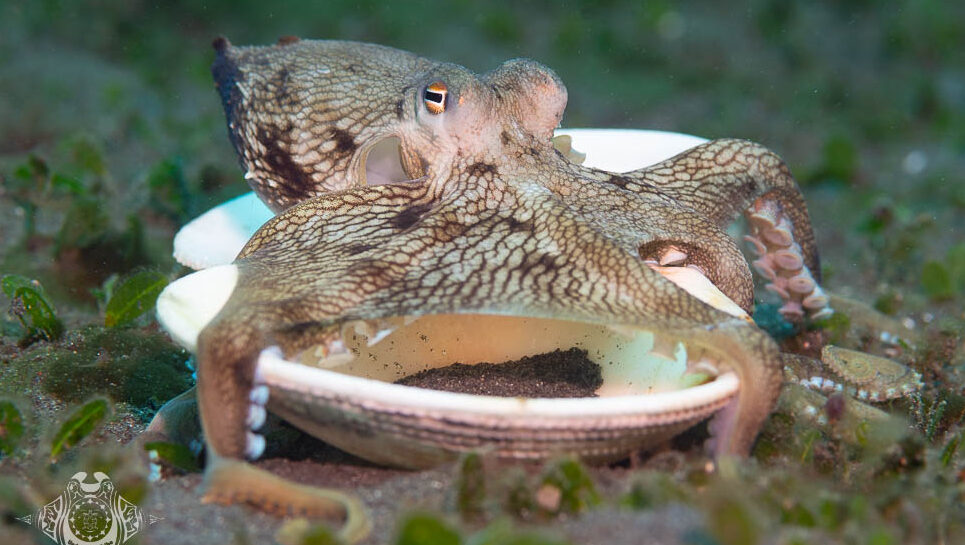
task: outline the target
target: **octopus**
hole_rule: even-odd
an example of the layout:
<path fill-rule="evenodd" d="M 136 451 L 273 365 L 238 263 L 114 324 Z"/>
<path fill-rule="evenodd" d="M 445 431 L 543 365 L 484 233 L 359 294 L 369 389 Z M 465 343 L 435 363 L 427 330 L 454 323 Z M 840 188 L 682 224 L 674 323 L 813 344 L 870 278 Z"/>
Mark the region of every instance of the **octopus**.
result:
<path fill-rule="evenodd" d="M 257 231 L 236 258 L 237 281 L 226 303 L 197 339 L 197 400 L 207 451 L 207 499 L 250 503 L 278 511 L 346 519 L 345 536 L 365 535 L 365 522 L 359 502 L 341 493 L 293 484 L 244 462 L 260 457 L 266 441 L 257 431 L 264 422 L 268 390 L 255 364 L 266 349 L 290 360 L 311 349 L 326 358 L 355 351 L 346 323 L 369 339 L 385 328 L 421 317 L 440 316 L 451 324 L 481 316 L 617 325 L 686 339 L 705 374 L 734 373 L 740 390 L 714 417 L 708 446 L 712 456 L 747 456 L 786 379 L 830 387 L 847 382 L 813 381 L 807 359 L 783 357 L 775 341 L 748 318 L 754 307 L 754 270 L 781 301 L 780 314 L 799 322 L 827 317 L 833 312 L 821 283 L 819 258 L 806 203 L 789 169 L 778 155 L 757 143 L 736 139 L 712 140 L 652 166 L 619 174 L 586 167 L 565 138 L 553 138 L 567 104 L 567 89 L 554 71 L 532 60 L 511 59 L 485 75 L 380 45 L 285 38 L 272 46 L 236 47 L 218 38 L 213 73 L 228 121 L 229 134 L 252 190 L 277 214 Z M 757 257 L 750 265 L 727 227 L 742 216 L 746 222 L 750 247 Z M 829 354 L 836 374 L 847 377 L 850 353 Z M 900 383 L 879 396 L 898 395 L 908 389 Z M 796 362 L 801 372 L 785 371 L 786 364 Z"/>

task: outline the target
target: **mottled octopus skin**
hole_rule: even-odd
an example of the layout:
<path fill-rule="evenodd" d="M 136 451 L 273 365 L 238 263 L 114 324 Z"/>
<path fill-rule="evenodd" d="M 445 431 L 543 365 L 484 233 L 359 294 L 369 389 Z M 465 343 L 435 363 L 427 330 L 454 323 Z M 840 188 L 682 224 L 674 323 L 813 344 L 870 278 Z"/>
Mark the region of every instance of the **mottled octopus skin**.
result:
<path fill-rule="evenodd" d="M 484 75 L 382 46 L 336 41 L 286 41 L 270 47 L 235 47 L 219 38 L 213 71 L 226 112 L 230 134 L 252 189 L 279 214 L 256 233 L 238 256 L 239 282 L 228 303 L 200 335 L 198 345 L 198 395 L 209 453 L 222 459 L 243 459 L 246 445 L 245 418 L 257 354 L 266 347 L 279 345 L 287 357 L 332 335 L 348 320 L 439 313 L 487 313 L 548 317 L 667 330 L 717 353 L 742 382 L 738 398 L 712 424 L 715 454 L 746 455 L 780 391 L 782 368 L 775 343 L 754 325 L 706 305 L 653 270 L 649 264 L 673 248 L 687 255 L 674 265 L 694 265 L 746 311 L 752 309 L 753 287 L 749 265 L 724 228 L 758 202 L 772 202 L 789 220 L 805 266 L 819 282 L 819 265 L 806 205 L 787 167 L 776 154 L 755 143 L 734 139 L 713 140 L 654 166 L 619 175 L 574 165 L 554 149 L 551 138 L 562 117 L 568 93 L 553 71 L 531 60 L 512 60 Z M 367 152 L 379 139 L 398 136 L 407 182 L 368 186 L 359 174 Z M 431 114 L 421 100 L 424 87 L 440 80 L 448 86 L 445 112 Z"/>

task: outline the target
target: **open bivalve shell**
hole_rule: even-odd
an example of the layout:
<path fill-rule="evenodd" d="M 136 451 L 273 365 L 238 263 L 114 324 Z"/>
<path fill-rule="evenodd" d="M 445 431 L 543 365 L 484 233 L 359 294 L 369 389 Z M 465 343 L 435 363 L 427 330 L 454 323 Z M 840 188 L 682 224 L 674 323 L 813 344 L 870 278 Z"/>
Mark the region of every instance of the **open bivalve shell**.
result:
<path fill-rule="evenodd" d="M 530 317 L 479 315 L 435 315 L 343 324 L 341 337 L 336 343 L 305 350 L 297 361 L 286 361 L 277 348 L 267 347 L 259 357 L 255 379 L 269 387 L 268 409 L 305 431 L 351 453 L 376 463 L 413 468 L 436 466 L 469 450 L 483 450 L 504 458 L 539 459 L 566 452 L 593 461 L 615 460 L 643 447 L 654 446 L 715 413 L 735 397 L 741 384 L 733 373 L 718 374 L 714 363 L 699 346 L 687 346 L 670 332 Z M 272 215 L 250 194 L 217 207 L 184 227 L 175 239 L 175 256 L 185 265 L 204 269 L 171 283 L 160 296 L 157 305 L 159 321 L 178 343 L 194 351 L 199 333 L 230 298 L 238 273 L 230 262 L 259 225 Z M 587 358 L 600 366 L 603 382 L 592 398 L 511 398 L 455 393 L 394 384 L 400 378 L 453 363 L 503 362 L 573 347 L 587 351 Z M 573 149 L 587 154 L 585 164 L 619 173 L 661 161 L 705 141 L 692 136 L 652 131 L 574 129 L 559 132 L 571 135 Z M 747 318 L 743 311 L 697 271 L 676 269 L 670 279 L 702 300 L 733 315 Z"/>

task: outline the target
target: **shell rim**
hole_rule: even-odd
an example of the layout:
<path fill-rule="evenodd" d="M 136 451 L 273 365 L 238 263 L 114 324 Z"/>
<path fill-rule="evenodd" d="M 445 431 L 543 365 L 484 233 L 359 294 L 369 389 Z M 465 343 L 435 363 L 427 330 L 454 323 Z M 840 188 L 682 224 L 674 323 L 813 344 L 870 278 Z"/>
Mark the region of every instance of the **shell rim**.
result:
<path fill-rule="evenodd" d="M 368 378 L 349 375 L 285 360 L 276 348 L 267 348 L 259 354 L 256 374 L 260 381 L 272 388 L 311 394 L 320 398 L 343 398 L 383 407 L 392 407 L 405 412 L 445 412 L 447 418 L 458 418 L 460 414 L 507 418 L 536 418 L 595 419 L 601 417 L 663 415 L 675 412 L 692 412 L 700 407 L 715 406 L 730 399 L 738 393 L 740 384 L 737 374 L 727 371 L 704 384 L 671 391 L 604 397 L 564 398 L 528 398 L 491 396 L 443 391 L 390 383 Z"/>

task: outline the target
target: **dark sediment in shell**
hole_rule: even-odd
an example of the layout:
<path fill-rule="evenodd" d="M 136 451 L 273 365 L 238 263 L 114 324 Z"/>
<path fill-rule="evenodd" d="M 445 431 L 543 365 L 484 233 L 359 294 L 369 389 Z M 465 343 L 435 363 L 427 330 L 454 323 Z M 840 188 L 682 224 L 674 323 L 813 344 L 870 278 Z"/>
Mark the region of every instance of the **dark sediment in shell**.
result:
<path fill-rule="evenodd" d="M 595 392 L 603 383 L 600 366 L 588 359 L 586 350 L 572 348 L 565 351 L 558 350 L 540 355 L 525 357 L 513 362 L 497 364 L 489 363 L 466 364 L 456 363 L 440 368 L 426 370 L 396 381 L 397 384 L 453 392 L 492 396 L 536 398 L 595 397 Z"/>

